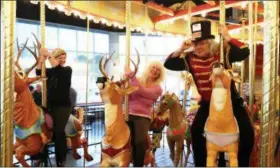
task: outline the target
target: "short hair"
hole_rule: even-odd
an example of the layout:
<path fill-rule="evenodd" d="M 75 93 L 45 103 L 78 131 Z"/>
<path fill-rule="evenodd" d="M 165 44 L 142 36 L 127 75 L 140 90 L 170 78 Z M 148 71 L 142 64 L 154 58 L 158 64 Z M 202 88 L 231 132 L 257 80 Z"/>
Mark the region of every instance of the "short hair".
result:
<path fill-rule="evenodd" d="M 142 84 L 146 84 L 148 77 L 151 66 L 156 65 L 160 68 L 160 72 L 159 76 L 153 84 L 156 85 L 160 84 L 164 79 L 165 77 L 165 69 L 163 65 L 160 61 L 151 61 L 145 69 L 143 73 L 141 75 L 139 79 Z"/>

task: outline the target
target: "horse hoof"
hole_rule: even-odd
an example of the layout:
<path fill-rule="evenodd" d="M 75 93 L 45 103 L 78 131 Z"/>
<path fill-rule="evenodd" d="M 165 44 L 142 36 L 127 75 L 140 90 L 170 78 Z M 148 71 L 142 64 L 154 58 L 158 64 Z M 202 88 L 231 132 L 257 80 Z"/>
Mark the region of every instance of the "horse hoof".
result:
<path fill-rule="evenodd" d="M 81 159 L 81 156 L 78 154 L 73 154 L 73 158 L 76 160 Z"/>
<path fill-rule="evenodd" d="M 93 159 L 94 158 L 90 155 L 86 155 L 85 158 L 87 161 L 92 161 Z"/>

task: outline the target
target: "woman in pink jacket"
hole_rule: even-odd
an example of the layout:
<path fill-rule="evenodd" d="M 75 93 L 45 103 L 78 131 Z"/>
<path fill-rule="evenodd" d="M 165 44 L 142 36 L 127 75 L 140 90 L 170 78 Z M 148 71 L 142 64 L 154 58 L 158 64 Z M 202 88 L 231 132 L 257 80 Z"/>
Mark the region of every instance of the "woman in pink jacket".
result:
<path fill-rule="evenodd" d="M 130 86 L 138 86 L 139 90 L 129 95 L 129 120 L 128 124 L 130 128 L 132 137 L 133 159 L 133 163 L 134 167 L 143 167 L 144 162 L 144 158 L 147 145 L 146 137 L 150 127 L 151 122 L 150 117 L 150 113 L 152 110 L 152 106 L 160 96 L 162 93 L 162 89 L 160 85 L 164 78 L 164 68 L 162 64 L 158 61 L 152 61 L 145 70 L 140 78 L 135 77 L 130 80 Z M 126 68 L 126 76 L 131 74 L 131 70 L 128 68 Z"/>

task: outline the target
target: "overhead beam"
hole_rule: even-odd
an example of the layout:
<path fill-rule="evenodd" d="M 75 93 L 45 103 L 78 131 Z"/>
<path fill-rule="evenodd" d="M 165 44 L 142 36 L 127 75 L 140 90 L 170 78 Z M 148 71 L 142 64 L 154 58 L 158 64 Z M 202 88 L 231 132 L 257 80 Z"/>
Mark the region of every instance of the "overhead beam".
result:
<path fill-rule="evenodd" d="M 248 1 L 243 1 L 245 2 L 242 2 L 241 6 L 235 6 L 232 8 L 234 8 L 242 10 L 247 10 L 248 12 Z M 215 0 L 217 1 L 213 0 L 204 0 L 204 2 L 213 6 L 214 5 L 219 4 L 219 1 Z M 263 14 L 264 10 L 262 5 L 258 5 L 258 14 Z M 255 8 L 255 3 L 253 3 L 253 8 Z"/>
<path fill-rule="evenodd" d="M 247 1 L 245 1 L 241 3 L 246 3 L 246 5 L 244 6 L 240 5 L 242 6 L 236 6 L 232 8 L 234 8 L 242 10 L 244 10 L 248 11 L 249 7 L 248 9 L 248 3 L 249 1 L 246 2 Z M 263 14 L 264 10 L 262 5 L 258 5 L 257 8 L 258 6 L 258 14 Z M 253 3 L 253 10 L 255 7 L 255 3 Z"/>
<path fill-rule="evenodd" d="M 206 17 L 204 18 L 209 19 L 215 21 L 219 21 L 219 14 L 213 13 L 207 13 Z M 225 23 L 230 24 L 240 25 L 240 21 L 236 19 L 229 19 L 231 18 L 227 19 L 226 18 Z"/>
<path fill-rule="evenodd" d="M 242 27 L 242 25 L 230 25 L 226 27 L 229 29 L 227 30 L 233 30 L 238 29 Z M 259 25 L 263 23 L 264 19 L 263 16 L 261 19 L 260 17 L 257 21 L 258 26 Z M 247 27 L 249 25 L 247 20 L 245 23 L 245 27 Z"/>
<path fill-rule="evenodd" d="M 148 8 L 155 10 L 164 14 L 168 16 L 173 16 L 175 15 L 173 10 L 169 8 L 165 7 L 162 5 L 160 5 L 154 2 L 150 1 L 148 3 L 147 1 Z M 136 1 L 131 1 L 131 2 L 144 5 L 142 1 L 143 0 L 134 0 Z"/>
<path fill-rule="evenodd" d="M 176 12 L 174 16 L 165 15 L 159 16 L 152 18 L 152 21 L 155 23 L 161 22 L 169 20 L 174 20 L 172 21 L 186 17 L 188 14 L 188 9 L 185 9 L 177 12 Z M 219 10 L 219 4 L 212 5 L 208 4 L 204 4 L 196 6 L 191 9 L 192 14 L 191 14 L 192 16 L 204 13 L 206 13 Z M 226 1 L 225 3 L 225 7 L 228 8 L 234 7 L 237 6 L 241 6 L 239 5 L 243 2 L 241 1 Z"/>

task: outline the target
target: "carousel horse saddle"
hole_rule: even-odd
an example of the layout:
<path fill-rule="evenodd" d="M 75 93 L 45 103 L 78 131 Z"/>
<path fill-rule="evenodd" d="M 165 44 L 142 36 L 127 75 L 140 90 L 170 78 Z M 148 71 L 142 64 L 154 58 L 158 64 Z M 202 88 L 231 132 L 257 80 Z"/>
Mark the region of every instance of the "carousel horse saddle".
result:
<path fill-rule="evenodd" d="M 239 129 L 236 119 L 235 120 L 235 121 L 237 125 L 237 132 L 235 133 L 217 133 L 208 131 L 206 127 L 207 124 L 206 124 L 205 125 L 204 131 L 205 131 L 204 133 L 207 140 L 212 143 L 221 147 L 228 145 L 238 140 L 239 138 Z M 207 119 L 206 123 L 207 123 L 208 121 Z"/>
<path fill-rule="evenodd" d="M 239 138 L 239 133 L 227 134 L 212 133 L 212 132 L 205 131 L 205 133 L 206 139 L 212 143 L 221 147 L 228 145 L 238 140 Z"/>
<path fill-rule="evenodd" d="M 69 117 L 68 121 L 65 127 L 65 132 L 67 137 L 71 137 L 76 136 L 78 132 L 75 126 L 74 121 L 74 116 L 71 114 Z"/>
<path fill-rule="evenodd" d="M 117 149 L 112 147 L 113 146 L 103 143 L 103 140 L 102 143 L 102 153 L 105 154 L 110 157 L 114 157 L 123 152 L 131 149 L 131 136 L 123 147 Z"/>
<path fill-rule="evenodd" d="M 42 129 L 41 127 L 45 120 L 44 117 L 43 111 L 40 107 L 39 109 L 40 113 L 40 117 L 37 120 L 31 127 L 27 128 L 23 128 L 17 125 L 15 125 L 14 131 L 17 138 L 21 139 L 25 139 L 29 136 L 33 134 L 38 134 L 42 133 Z"/>

